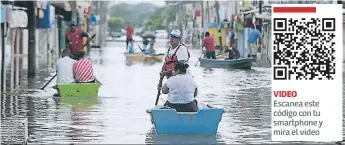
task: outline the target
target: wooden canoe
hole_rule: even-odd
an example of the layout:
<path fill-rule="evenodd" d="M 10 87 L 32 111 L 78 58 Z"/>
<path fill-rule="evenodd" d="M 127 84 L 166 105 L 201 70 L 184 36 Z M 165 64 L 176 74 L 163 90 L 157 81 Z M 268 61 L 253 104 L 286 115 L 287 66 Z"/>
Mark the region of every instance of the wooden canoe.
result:
<path fill-rule="evenodd" d="M 163 62 L 163 56 L 165 56 L 161 54 L 153 55 L 149 55 L 142 53 L 138 53 L 130 54 L 126 52 L 124 54 L 126 57 L 126 59 L 141 61 L 147 61 L 152 60 L 161 62 L 162 60 Z"/>

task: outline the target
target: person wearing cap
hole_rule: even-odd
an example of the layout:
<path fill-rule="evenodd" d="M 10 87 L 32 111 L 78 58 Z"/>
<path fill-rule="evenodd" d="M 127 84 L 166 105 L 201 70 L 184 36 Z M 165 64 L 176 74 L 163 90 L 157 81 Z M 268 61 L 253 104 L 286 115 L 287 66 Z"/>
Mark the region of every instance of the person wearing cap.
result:
<path fill-rule="evenodd" d="M 180 30 L 173 30 L 170 34 L 170 42 L 171 46 L 170 46 L 165 54 L 164 59 L 164 63 L 162 67 L 161 74 L 160 72 L 161 77 L 167 76 L 165 77 L 169 78 L 172 74 L 172 72 L 174 65 L 174 63 L 178 61 L 183 61 L 188 64 L 188 61 L 190 57 L 190 54 L 187 47 L 181 42 L 182 34 Z M 190 74 L 190 70 L 189 67 L 187 70 L 187 74 Z"/>
<path fill-rule="evenodd" d="M 80 27 L 77 27 L 77 23 L 75 22 L 71 22 L 70 25 L 69 29 L 66 32 L 65 39 L 66 43 L 66 47 L 68 47 L 68 48 L 73 55 L 79 52 L 82 48 L 84 44 L 83 37 L 89 38 L 87 37 L 89 37 L 88 33 L 84 32 Z"/>

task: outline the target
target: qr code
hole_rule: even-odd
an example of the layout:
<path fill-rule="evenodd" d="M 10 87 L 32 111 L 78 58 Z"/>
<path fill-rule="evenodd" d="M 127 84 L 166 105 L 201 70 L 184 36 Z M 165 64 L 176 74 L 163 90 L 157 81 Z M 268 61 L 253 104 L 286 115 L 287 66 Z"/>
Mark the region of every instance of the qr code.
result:
<path fill-rule="evenodd" d="M 335 39 L 335 18 L 285 18 L 274 18 L 273 30 L 274 28 L 273 37 L 273 66 L 274 80 L 333 80 L 335 73 Z"/>

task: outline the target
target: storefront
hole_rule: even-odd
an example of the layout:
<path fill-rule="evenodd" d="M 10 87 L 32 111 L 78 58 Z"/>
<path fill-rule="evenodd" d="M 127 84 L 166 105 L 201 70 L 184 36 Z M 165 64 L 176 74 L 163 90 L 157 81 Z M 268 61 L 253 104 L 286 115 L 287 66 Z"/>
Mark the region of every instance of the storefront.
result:
<path fill-rule="evenodd" d="M 36 33 L 37 46 L 38 53 L 39 58 L 43 63 L 47 62 L 49 64 L 53 63 L 56 58 L 52 56 L 58 56 L 59 50 L 58 44 L 59 44 L 58 34 L 58 30 L 56 26 L 55 7 L 51 5 L 48 4 L 43 12 L 41 16 L 37 16 L 36 19 Z"/>
<path fill-rule="evenodd" d="M 10 5 L 1 5 L 1 44 L 2 47 L 1 52 L 1 80 L 0 85 L 1 83 L 2 93 L 6 89 L 13 89 L 18 86 L 19 78 L 19 74 L 22 69 L 23 64 L 22 59 L 20 61 L 19 56 L 23 53 L 23 49 L 25 38 L 28 36 L 23 34 L 23 28 L 26 28 L 28 23 L 28 18 L 27 14 L 23 9 L 23 8 Z M 9 78 L 10 82 L 6 83 L 6 79 L 4 78 Z M 10 72 L 9 75 L 11 76 L 6 76 L 6 72 Z M 6 84 L 9 84 L 7 88 Z"/>

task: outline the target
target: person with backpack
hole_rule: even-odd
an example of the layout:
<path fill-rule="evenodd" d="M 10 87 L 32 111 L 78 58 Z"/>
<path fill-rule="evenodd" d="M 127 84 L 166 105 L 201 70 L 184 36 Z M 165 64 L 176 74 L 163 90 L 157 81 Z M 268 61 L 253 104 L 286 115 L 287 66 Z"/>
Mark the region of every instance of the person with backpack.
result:
<path fill-rule="evenodd" d="M 185 44 L 184 44 L 181 42 L 182 34 L 180 30 L 172 30 L 170 34 L 170 46 L 165 54 L 163 62 L 164 62 L 160 74 L 161 77 L 165 77 L 168 79 L 172 76 L 172 72 L 174 67 L 175 62 L 181 61 L 187 64 L 190 57 L 190 54 L 188 49 Z M 188 75 L 191 75 L 190 68 L 188 67 L 186 71 L 187 76 Z M 158 85 L 158 89 L 159 89 L 163 86 L 162 85 L 161 81 Z"/>
<path fill-rule="evenodd" d="M 161 76 L 165 76 L 168 78 L 172 75 L 172 71 L 174 66 L 174 63 L 178 61 L 183 61 L 187 64 L 190 57 L 190 54 L 188 49 L 185 44 L 184 44 L 181 42 L 182 34 L 180 30 L 173 30 L 170 34 L 170 42 L 171 46 L 170 46 L 165 54 L 164 58 L 164 62 L 161 73 L 160 72 Z M 188 68 L 186 73 L 189 74 L 190 74 L 190 69 Z"/>

